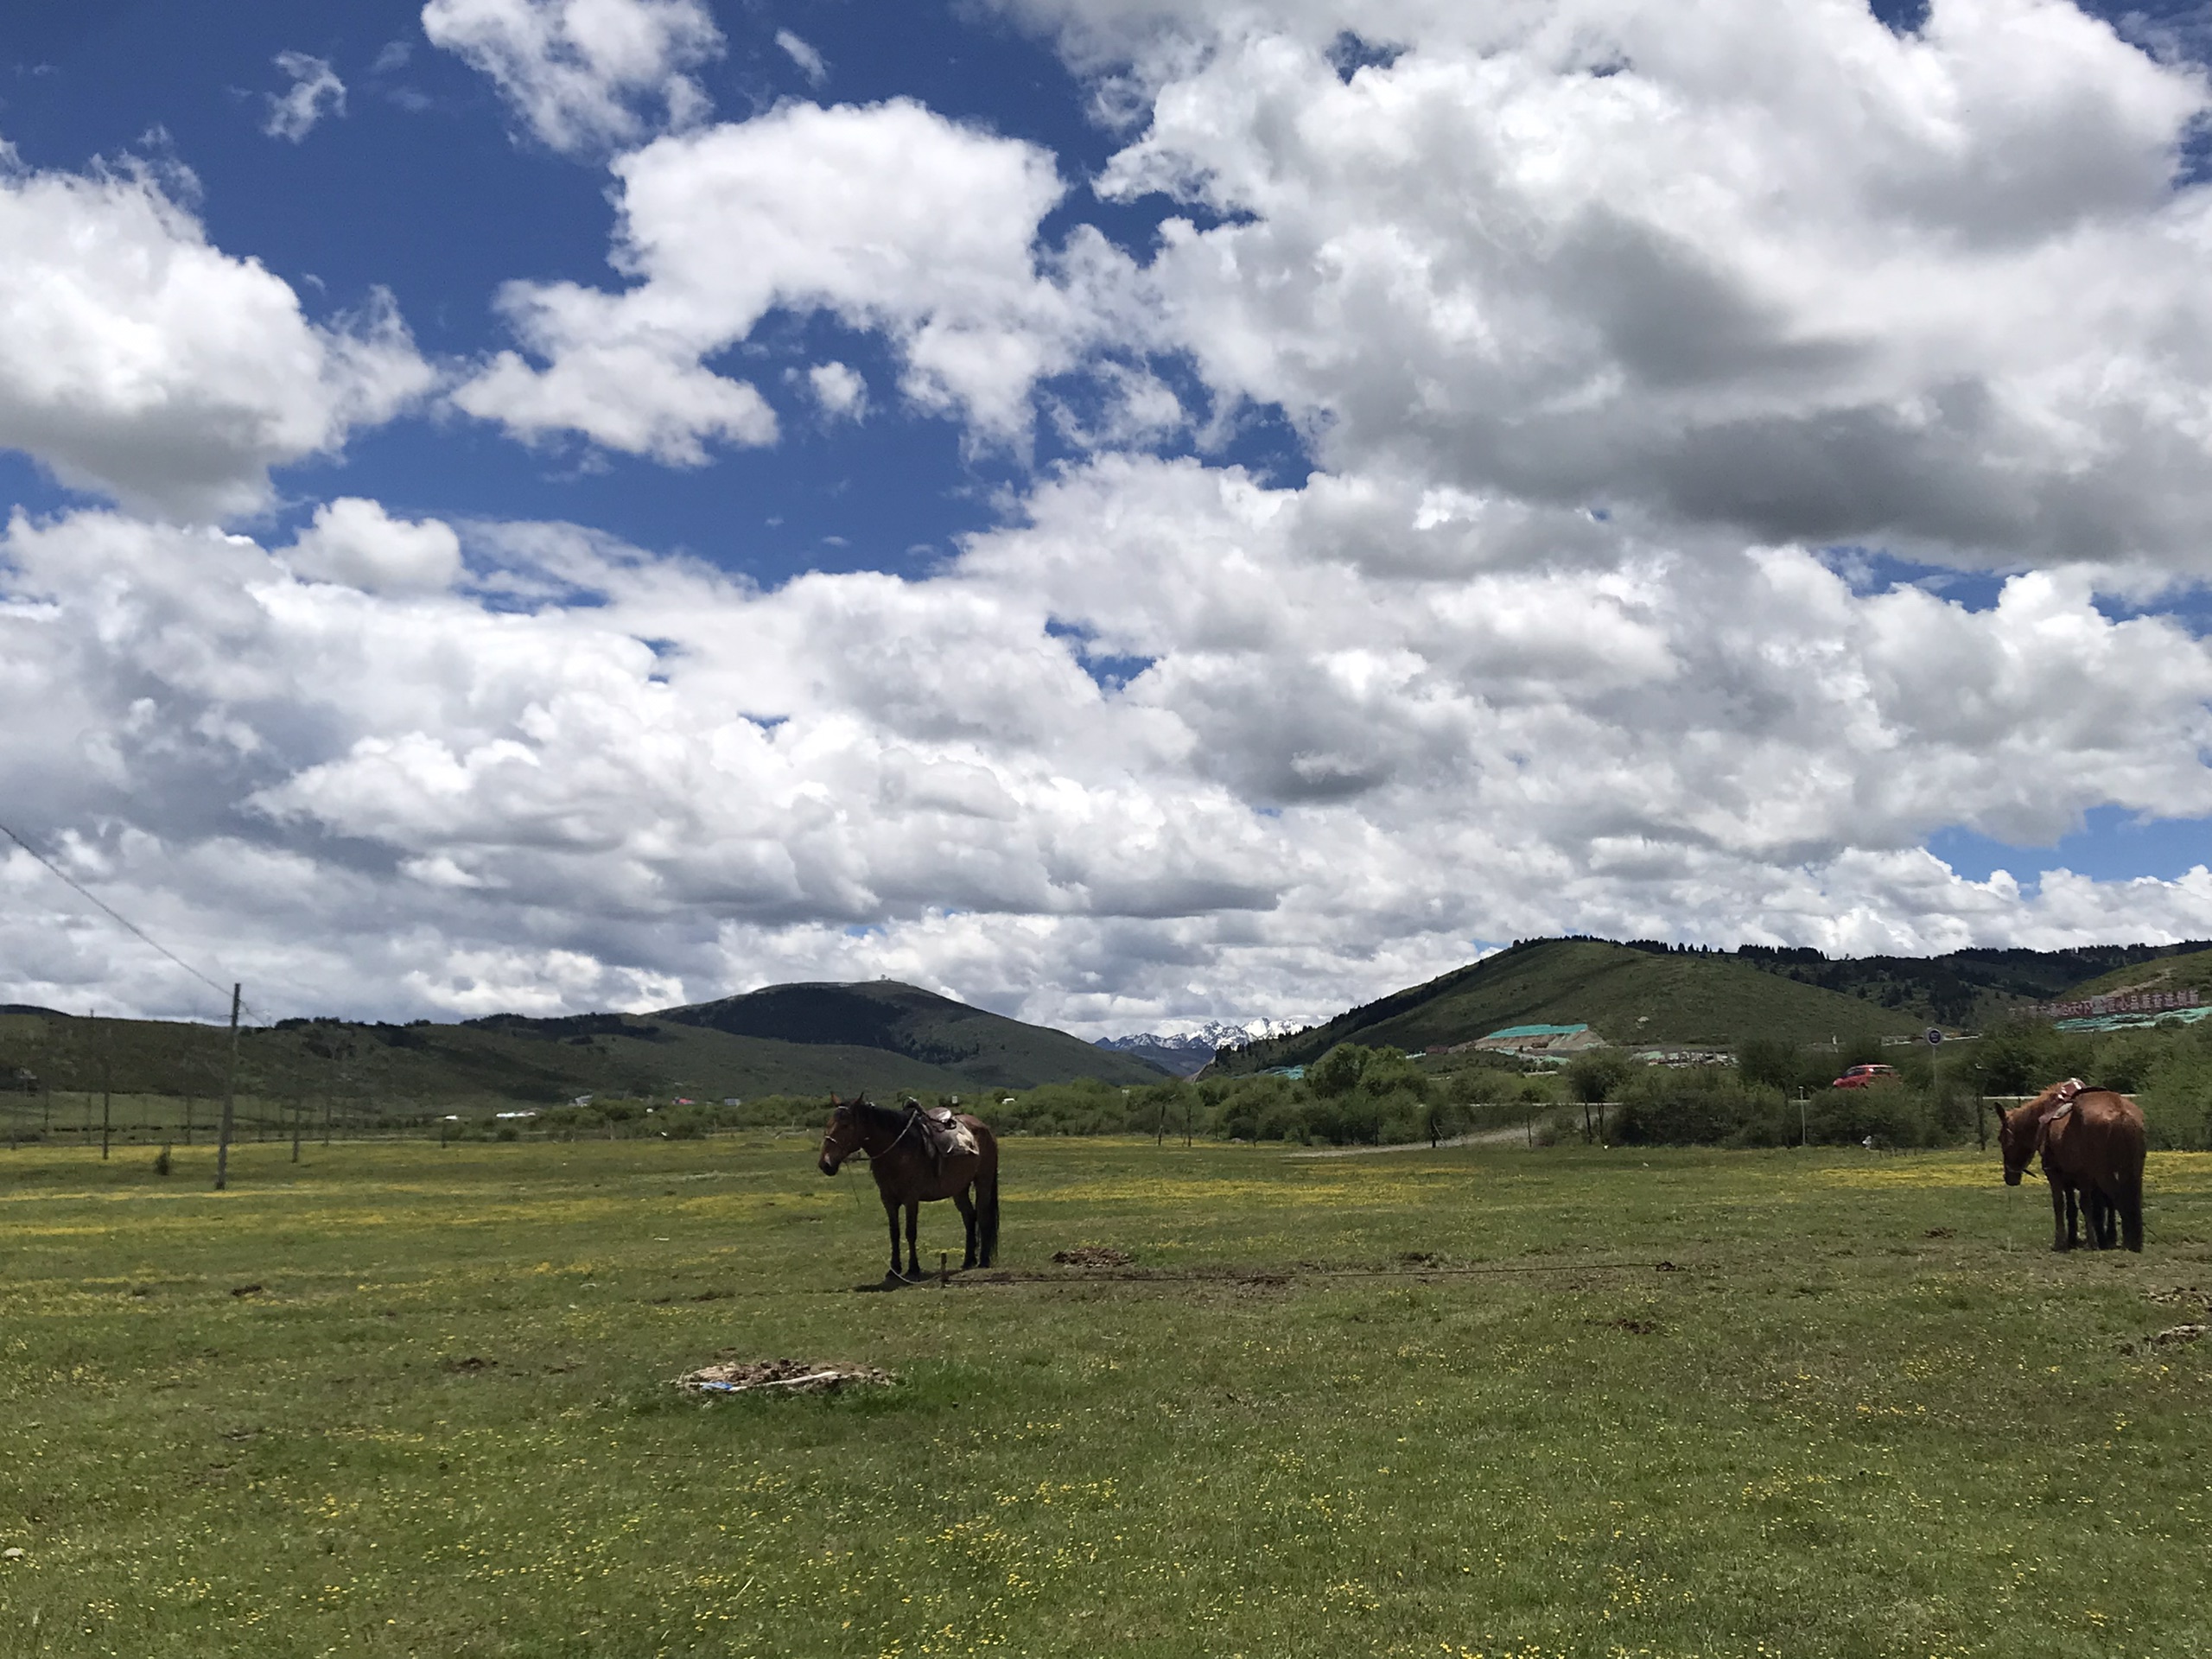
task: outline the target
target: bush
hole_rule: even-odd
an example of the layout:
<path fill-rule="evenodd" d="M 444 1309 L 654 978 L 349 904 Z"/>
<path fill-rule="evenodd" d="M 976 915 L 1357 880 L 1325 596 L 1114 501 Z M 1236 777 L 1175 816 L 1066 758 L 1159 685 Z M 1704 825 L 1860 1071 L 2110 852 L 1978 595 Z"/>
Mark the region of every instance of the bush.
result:
<path fill-rule="evenodd" d="M 1622 1090 L 1623 1104 L 1610 1135 L 1621 1144 L 1712 1145 L 1779 1145 L 1795 1138 L 1786 1132 L 1787 1102 L 1780 1088 L 1762 1084 L 1747 1085 L 1732 1071 L 1712 1066 L 1678 1071 L 1653 1067 L 1630 1077 Z"/>
<path fill-rule="evenodd" d="M 1926 1096 L 1901 1085 L 1829 1090 L 1813 1096 L 1805 1116 L 1812 1141 L 1821 1143 L 1859 1143 L 1872 1135 L 1878 1143 L 1894 1147 L 1918 1147 L 1934 1144 L 1938 1137 Z"/>
<path fill-rule="evenodd" d="M 1305 1080 L 1311 1093 L 1328 1100 L 1349 1094 L 1360 1082 L 1370 1062 L 1376 1058 L 1376 1051 L 1355 1044 L 1342 1044 L 1331 1050 L 1307 1069 Z"/>

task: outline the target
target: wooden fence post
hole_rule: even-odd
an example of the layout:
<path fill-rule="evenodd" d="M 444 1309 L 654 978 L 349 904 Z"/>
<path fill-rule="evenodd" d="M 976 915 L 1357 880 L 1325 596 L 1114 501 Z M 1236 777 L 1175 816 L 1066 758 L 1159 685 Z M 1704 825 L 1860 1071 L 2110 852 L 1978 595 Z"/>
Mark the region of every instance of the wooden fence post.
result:
<path fill-rule="evenodd" d="M 223 1108 L 219 1121 L 217 1168 L 214 1189 L 219 1192 L 226 1189 L 228 1153 L 234 1128 L 235 1090 L 238 1026 L 242 985 L 234 982 L 230 1022 L 229 1050 Z"/>

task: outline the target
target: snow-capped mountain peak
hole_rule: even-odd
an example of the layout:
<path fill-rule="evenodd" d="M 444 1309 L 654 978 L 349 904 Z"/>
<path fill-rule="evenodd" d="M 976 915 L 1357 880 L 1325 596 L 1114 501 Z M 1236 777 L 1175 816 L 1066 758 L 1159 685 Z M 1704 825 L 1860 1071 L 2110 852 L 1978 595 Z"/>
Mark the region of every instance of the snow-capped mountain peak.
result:
<path fill-rule="evenodd" d="M 1124 1051 L 1165 1050 L 1173 1052 L 1202 1052 L 1210 1056 L 1223 1046 L 1241 1046 L 1255 1040 L 1285 1035 L 1304 1027 L 1296 1021 L 1255 1019 L 1236 1023 L 1217 1020 L 1175 1024 L 1180 1027 L 1098 1039 L 1097 1046 Z"/>

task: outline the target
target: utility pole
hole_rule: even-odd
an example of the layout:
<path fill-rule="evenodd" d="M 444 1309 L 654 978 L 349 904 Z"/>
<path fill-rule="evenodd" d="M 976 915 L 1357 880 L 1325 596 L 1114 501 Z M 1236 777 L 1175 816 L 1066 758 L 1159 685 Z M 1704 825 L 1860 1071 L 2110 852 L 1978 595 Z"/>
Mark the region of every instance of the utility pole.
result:
<path fill-rule="evenodd" d="M 183 1141 L 188 1147 L 191 1146 L 194 1128 L 194 1096 L 188 1093 L 184 1104 Z"/>
<path fill-rule="evenodd" d="M 103 1077 L 102 1113 L 102 1160 L 109 1160 L 111 1133 L 111 1022 L 103 1021 L 101 1025 L 102 1041 L 101 1051 Z"/>
<path fill-rule="evenodd" d="M 217 1172 L 214 1187 L 219 1192 L 226 1189 L 227 1159 L 234 1126 L 235 1090 L 238 1027 L 242 985 L 234 982 L 232 1002 L 230 1017 L 230 1039 L 223 1108 L 219 1122 Z"/>
<path fill-rule="evenodd" d="M 296 1099 L 292 1119 L 292 1141 L 290 1161 L 296 1166 L 300 1160 L 302 1120 L 305 1110 L 304 1099 Z"/>

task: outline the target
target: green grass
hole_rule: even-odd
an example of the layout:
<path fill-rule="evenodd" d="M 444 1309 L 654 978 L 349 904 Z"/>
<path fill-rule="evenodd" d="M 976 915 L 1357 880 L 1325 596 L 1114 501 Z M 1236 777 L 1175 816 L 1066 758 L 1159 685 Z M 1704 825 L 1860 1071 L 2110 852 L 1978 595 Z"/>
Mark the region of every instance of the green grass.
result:
<path fill-rule="evenodd" d="M 2196 1318 L 2212 1286 L 2212 1155 L 2154 1155 L 2145 1255 L 2051 1255 L 2041 1192 L 2003 1188 L 1982 1157 L 1508 1150 L 1300 1160 L 1271 1150 L 1011 1140 L 1004 1282 L 855 1294 L 883 1265 L 880 1218 L 865 1174 L 823 1181 L 799 1138 L 428 1147 L 241 1147 L 231 1194 L 209 1193 L 204 1149 L 160 1180 L 143 1148 L 103 1166 L 73 1148 L 16 1151 L 1 1166 L 0 1391 L 11 1433 L 0 1483 L 0 1655 L 2186 1655 L 2212 1651 L 2204 1536 L 2212 1516 L 2212 1344 L 2149 1347 L 2145 1336 Z M 693 1402 L 666 1380 L 721 1354 L 863 1361 L 903 1379 L 873 1395 Z M 1126 1249 L 1148 1279 L 1088 1278 L 1050 1265 L 1053 1250 L 1084 1243 Z M 935 1207 L 925 1247 L 957 1246 L 950 1206 Z"/>

